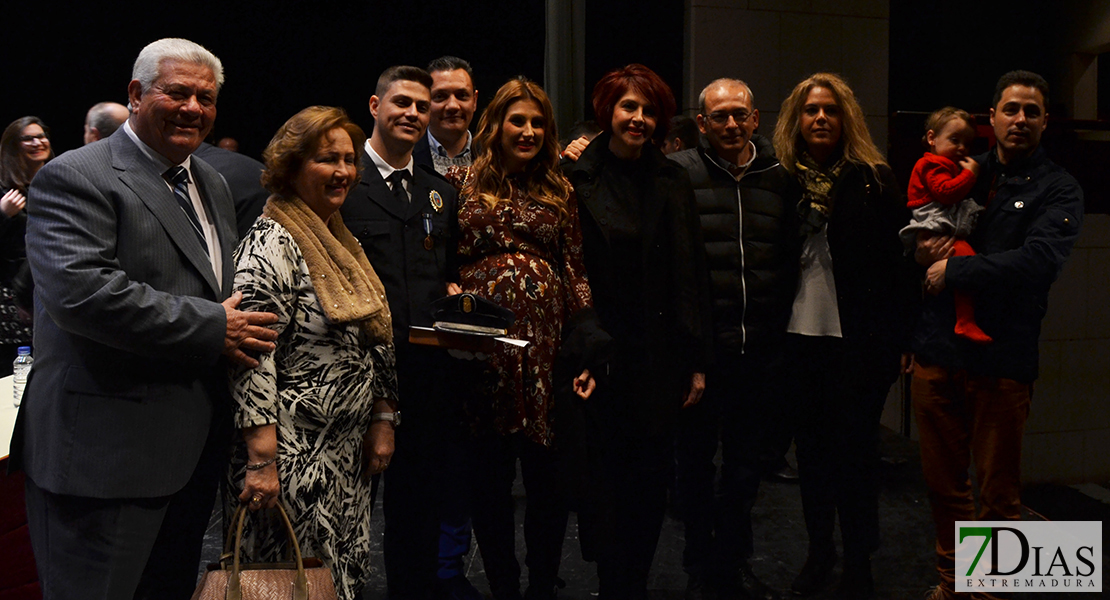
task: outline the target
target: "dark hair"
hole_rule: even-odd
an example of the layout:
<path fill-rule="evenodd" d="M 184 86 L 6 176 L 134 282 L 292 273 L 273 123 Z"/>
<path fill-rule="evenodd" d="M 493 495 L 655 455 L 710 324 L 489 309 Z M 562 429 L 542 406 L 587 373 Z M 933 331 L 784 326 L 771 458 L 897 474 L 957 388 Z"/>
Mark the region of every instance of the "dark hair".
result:
<path fill-rule="evenodd" d="M 261 177 L 261 184 L 271 193 L 287 198 L 293 195 L 293 181 L 309 156 L 316 151 L 327 133 L 337 128 L 343 129 L 350 137 L 355 150 L 356 168 L 360 166 L 361 149 L 366 138 L 361 128 L 350 120 L 343 109 L 323 106 L 311 106 L 297 113 L 281 126 L 263 153 L 265 167 Z M 358 182 L 357 176 L 351 187 Z"/>
<path fill-rule="evenodd" d="M 666 134 L 665 141 L 669 141 L 676 138 L 682 141 L 684 148 L 697 148 L 700 138 L 700 132 L 694 119 L 685 115 L 675 115 L 670 122 L 669 132 Z"/>
<path fill-rule="evenodd" d="M 35 173 L 26 162 L 23 155 L 21 139 L 22 130 L 32 124 L 40 125 L 49 140 L 50 130 L 37 116 L 25 116 L 10 123 L 5 129 L 0 140 L 0 187 L 13 189 L 17 189 L 25 195 Z M 47 161 L 55 156 L 51 145 Z"/>
<path fill-rule="evenodd" d="M 951 106 L 947 106 L 933 112 L 927 119 L 925 123 L 925 131 L 922 138 L 922 143 L 928 146 L 928 132 L 933 131 L 935 135 L 939 135 L 941 131 L 948 123 L 954 119 L 961 119 L 966 123 L 974 130 L 976 126 L 974 117 L 964 110 Z"/>
<path fill-rule="evenodd" d="M 501 141 L 502 125 L 510 107 L 517 101 L 530 100 L 538 104 L 544 117 L 544 133 L 539 152 L 526 166 L 522 178 L 517 180 L 517 185 L 523 185 L 530 198 L 552 209 L 564 220 L 568 215 L 569 185 L 559 169 L 560 149 L 553 110 L 549 98 L 540 86 L 523 76 L 506 82 L 496 93 L 481 117 L 474 139 L 475 145 L 482 149 L 470 169 L 463 193 L 482 202 L 491 208 L 501 201 L 510 199 L 512 194 L 508 174 L 504 172 L 503 147 Z"/>
<path fill-rule="evenodd" d="M 1047 81 L 1040 75 L 1031 71 L 1021 70 L 1013 70 L 1001 76 L 996 85 L 992 103 L 992 108 L 996 108 L 1005 90 L 1014 85 L 1019 85 L 1034 88 L 1042 93 L 1044 105 L 1047 107 L 1049 100 L 1049 86 Z"/>
<path fill-rule="evenodd" d="M 471 66 L 468 61 L 458 57 L 447 55 L 433 60 L 429 62 L 426 69 L 429 74 L 436 72 L 459 70 L 463 70 L 468 74 L 473 85 L 473 71 Z"/>
<path fill-rule="evenodd" d="M 386 94 L 391 84 L 397 81 L 412 81 L 422 85 L 430 90 L 432 83 L 432 78 L 428 72 L 418 67 L 401 65 L 387 68 L 379 77 L 376 86 L 374 94 L 381 98 Z"/>
<path fill-rule="evenodd" d="M 108 137 L 113 133 L 122 125 L 123 121 L 117 121 L 112 113 L 113 106 L 123 106 L 113 102 L 100 102 L 93 106 L 87 113 L 87 123 L 88 127 L 97 129 L 100 135 L 101 139 Z"/>
<path fill-rule="evenodd" d="M 612 120 L 616 105 L 622 96 L 629 91 L 633 90 L 643 95 L 656 112 L 656 127 L 652 139 L 658 144 L 665 139 L 669 126 L 669 121 L 676 111 L 676 104 L 670 87 L 654 72 L 642 64 L 632 64 L 610 71 L 595 85 L 592 96 L 593 109 L 598 123 L 606 131 L 612 131 Z"/>

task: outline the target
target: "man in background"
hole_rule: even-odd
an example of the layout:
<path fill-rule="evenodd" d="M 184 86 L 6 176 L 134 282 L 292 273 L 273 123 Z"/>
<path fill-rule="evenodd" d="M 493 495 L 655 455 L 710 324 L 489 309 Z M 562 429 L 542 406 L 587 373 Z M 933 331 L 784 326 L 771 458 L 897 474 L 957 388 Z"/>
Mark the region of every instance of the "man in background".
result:
<path fill-rule="evenodd" d="M 671 120 L 668 132 L 660 149 L 666 155 L 698 147 L 700 136 L 697 121 L 685 115 L 676 115 Z"/>
<path fill-rule="evenodd" d="M 223 175 L 231 190 L 235 211 L 237 232 L 240 239 L 244 238 L 247 232 L 261 214 L 270 193 L 261 185 L 260 177 L 265 165 L 251 157 L 204 142 L 199 146 L 194 155 L 201 158 Z M 221 138 L 221 142 L 231 138 Z"/>
<path fill-rule="evenodd" d="M 113 102 L 100 102 L 89 109 L 87 113 L 84 128 L 83 144 L 88 144 L 108 137 L 112 134 L 129 118 L 129 112 L 126 106 Z"/>
<path fill-rule="evenodd" d="M 432 78 L 429 123 L 426 137 L 418 143 L 412 155 L 417 164 L 434 168 L 441 176 L 452 166 L 468 167 L 473 163 L 472 138 L 469 128 L 477 107 L 477 91 L 474 87 L 472 68 L 466 60 L 452 56 L 444 56 L 430 62 L 427 69 Z"/>

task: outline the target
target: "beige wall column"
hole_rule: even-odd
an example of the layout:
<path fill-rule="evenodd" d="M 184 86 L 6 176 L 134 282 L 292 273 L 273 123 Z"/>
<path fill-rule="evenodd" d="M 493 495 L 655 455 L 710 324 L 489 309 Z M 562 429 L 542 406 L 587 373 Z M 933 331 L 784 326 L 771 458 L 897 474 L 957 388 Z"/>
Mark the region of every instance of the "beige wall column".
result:
<path fill-rule="evenodd" d="M 828 2 L 813 2 L 805 0 L 687 0 L 685 75 L 687 93 L 682 105 L 696 108 L 699 91 L 710 81 L 719 77 L 741 78 L 751 86 L 761 115 L 760 133 L 769 136 L 773 130 L 781 102 L 797 83 L 814 72 L 829 71 L 840 74 L 848 80 L 866 112 L 871 133 L 880 149 L 885 151 L 887 142 L 889 67 L 889 0 L 863 0 Z"/>

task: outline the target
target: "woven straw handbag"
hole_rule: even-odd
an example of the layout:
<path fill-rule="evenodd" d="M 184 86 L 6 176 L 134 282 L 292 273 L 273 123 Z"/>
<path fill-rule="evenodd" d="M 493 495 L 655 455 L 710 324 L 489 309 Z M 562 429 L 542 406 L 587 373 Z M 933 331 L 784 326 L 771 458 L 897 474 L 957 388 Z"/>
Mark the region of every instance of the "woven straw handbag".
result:
<path fill-rule="evenodd" d="M 234 539 L 230 530 L 219 563 L 210 563 L 191 600 L 336 600 L 337 596 L 330 570 L 317 558 L 302 558 L 300 547 L 285 509 L 279 500 L 277 507 L 288 534 L 293 557 L 291 562 L 241 564 L 240 559 L 242 530 L 249 511 L 241 504 L 231 519 L 235 526 Z"/>

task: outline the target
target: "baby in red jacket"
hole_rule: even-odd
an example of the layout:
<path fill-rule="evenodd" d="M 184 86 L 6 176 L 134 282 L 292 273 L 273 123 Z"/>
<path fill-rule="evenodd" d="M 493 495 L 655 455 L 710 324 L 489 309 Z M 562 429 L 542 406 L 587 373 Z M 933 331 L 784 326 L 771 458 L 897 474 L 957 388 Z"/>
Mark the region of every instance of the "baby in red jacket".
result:
<path fill-rule="evenodd" d="M 915 165 L 910 179 L 908 191 L 908 207 L 913 209 L 911 224 L 901 230 L 901 235 L 908 248 L 915 248 L 917 235 L 922 232 L 929 232 L 934 235 L 950 235 L 955 237 L 954 252 L 956 256 L 974 256 L 975 252 L 964 239 L 972 232 L 978 214 L 984 208 L 968 197 L 981 167 L 967 155 L 976 135 L 973 118 L 965 111 L 952 107 L 946 107 L 932 113 L 926 122 L 924 141 L 929 149 Z M 987 344 L 993 341 L 975 322 L 973 299 L 965 292 L 953 291 L 957 320 L 954 330 L 957 335 L 979 344 Z"/>

